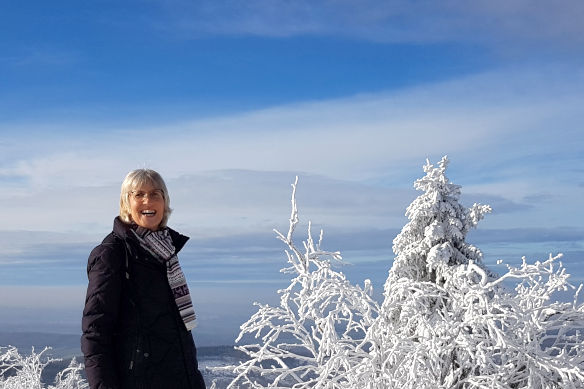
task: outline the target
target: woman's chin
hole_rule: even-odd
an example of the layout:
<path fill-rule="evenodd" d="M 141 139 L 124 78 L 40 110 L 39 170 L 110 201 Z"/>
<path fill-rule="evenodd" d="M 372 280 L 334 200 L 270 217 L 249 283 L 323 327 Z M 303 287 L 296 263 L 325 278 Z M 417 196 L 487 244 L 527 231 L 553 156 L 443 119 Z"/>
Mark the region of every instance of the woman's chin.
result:
<path fill-rule="evenodd" d="M 145 220 L 141 218 L 140 220 L 136 222 L 137 225 L 144 228 L 152 230 L 157 230 L 160 224 L 160 221 L 156 220 L 151 220 L 147 219 Z"/>

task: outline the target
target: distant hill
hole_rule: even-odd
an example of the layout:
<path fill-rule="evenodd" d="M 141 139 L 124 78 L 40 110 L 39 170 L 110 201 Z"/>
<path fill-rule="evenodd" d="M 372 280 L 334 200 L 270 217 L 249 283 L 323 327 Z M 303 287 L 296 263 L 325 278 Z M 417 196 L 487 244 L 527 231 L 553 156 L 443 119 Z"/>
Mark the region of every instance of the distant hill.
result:
<path fill-rule="evenodd" d="M 68 334 L 43 333 L 39 332 L 6 332 L 0 331 L 0 346 L 4 346 L 11 345 L 18 348 L 20 354 L 30 354 L 33 346 L 36 352 L 42 351 L 47 346 L 51 346 L 50 355 L 56 358 L 69 358 L 81 355 L 80 346 L 80 335 Z"/>
<path fill-rule="evenodd" d="M 11 345 L 17 347 L 21 354 L 29 354 L 33 346 L 38 353 L 47 346 L 51 347 L 50 356 L 57 358 L 66 358 L 77 357 L 81 355 L 80 344 L 80 338 L 81 334 L 64 334 L 33 332 L 26 332 L 0 331 L 0 346 L 6 346 Z M 213 346 L 197 347 L 199 357 L 206 358 L 211 358 L 233 354 L 233 346 L 229 345 L 222 345 L 220 346 Z"/>

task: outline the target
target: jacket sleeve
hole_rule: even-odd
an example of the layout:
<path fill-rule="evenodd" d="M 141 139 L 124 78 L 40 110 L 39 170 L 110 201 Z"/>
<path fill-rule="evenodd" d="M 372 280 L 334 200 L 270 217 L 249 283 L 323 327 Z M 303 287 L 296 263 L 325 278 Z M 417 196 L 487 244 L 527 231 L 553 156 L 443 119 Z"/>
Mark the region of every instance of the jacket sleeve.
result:
<path fill-rule="evenodd" d="M 87 272 L 89 280 L 82 320 L 82 327 L 81 348 L 84 355 L 86 375 L 91 389 L 116 389 L 120 386 L 117 374 L 115 359 L 114 334 L 119 314 L 120 298 L 122 292 L 123 260 L 115 246 L 103 244 L 94 249 L 89 256 Z"/>

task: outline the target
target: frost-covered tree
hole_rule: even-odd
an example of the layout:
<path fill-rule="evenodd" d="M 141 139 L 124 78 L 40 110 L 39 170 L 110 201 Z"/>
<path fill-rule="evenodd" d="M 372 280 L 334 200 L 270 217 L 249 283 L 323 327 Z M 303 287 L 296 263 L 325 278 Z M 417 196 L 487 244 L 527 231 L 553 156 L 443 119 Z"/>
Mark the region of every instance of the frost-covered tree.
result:
<path fill-rule="evenodd" d="M 361 345 L 367 330 L 376 316 L 379 308 L 377 303 L 371 298 L 371 284 L 367 279 L 363 288 L 351 284 L 342 273 L 335 271 L 330 262 L 341 260 L 340 252 L 322 251 L 321 246 L 323 234 L 321 230 L 318 244 L 313 241 L 309 222 L 308 236 L 301 249 L 293 242 L 293 234 L 299 221 L 295 197 L 297 179 L 292 194 L 292 209 L 288 233 L 285 235 L 275 230 L 278 237 L 287 247 L 286 253 L 289 266 L 281 271 L 293 275 L 290 285 L 286 289 L 280 290 L 280 305 L 275 307 L 258 304 L 258 310 L 241 328 L 238 343 L 243 337 L 251 335 L 262 342 L 237 347 L 250 358 L 234 369 L 237 376 L 228 387 L 233 388 L 245 387 L 254 388 L 332 388 L 343 387 L 347 382 L 346 376 L 363 360 L 368 350 Z"/>
<path fill-rule="evenodd" d="M 561 254 L 529 265 L 526 260 L 518 267 L 509 266 L 501 277 L 489 271 L 483 263 L 481 251 L 465 241 L 467 233 L 491 210 L 489 206 L 475 204 L 468 210 L 459 203 L 460 187 L 451 183 L 445 175 L 448 162 L 446 156 L 435 166 L 427 162 L 424 168 L 425 176 L 415 182 L 415 188 L 423 192 L 407 209 L 408 223 L 392 243 L 396 256 L 384 287 L 384 298 L 381 308 L 371 299 L 371 284 L 367 280 L 364 288 L 352 285 L 342 274 L 331 269 L 331 262 L 341 258 L 339 253 L 324 252 L 313 242 L 310 231 L 302 252 L 293 243 L 293 233 L 298 221 L 293 184 L 292 213 L 288 235 L 277 234 L 288 247 L 289 272 L 295 275 L 289 287 L 280 291 L 280 307 L 260 305 L 258 311 L 243 325 L 238 341 L 245 335 L 255 334 L 258 343 L 239 347 L 250 359 L 233 369 L 236 376 L 229 387 L 350 388 L 354 389 L 423 388 L 565 388 L 569 389 L 584 388 L 584 303 L 578 302 L 580 289 L 569 284 L 568 275 L 559 260 Z M 575 290 L 573 302 L 556 301 L 555 292 L 570 289 Z"/>
<path fill-rule="evenodd" d="M 75 358 L 72 359 L 68 367 L 58 373 L 55 379 L 55 385 L 45 386 L 41 380 L 41 376 L 44 369 L 50 364 L 61 360 L 43 356 L 50 348 L 46 347 L 41 352 L 36 353 L 33 348 L 30 355 L 24 356 L 19 353 L 16 347 L 11 346 L 0 348 L 0 389 L 83 389 L 88 388 L 87 382 L 81 377 L 80 373 L 83 369 L 83 365 L 76 362 Z"/>
<path fill-rule="evenodd" d="M 489 272 L 482 263 L 482 254 L 477 248 L 465 242 L 466 235 L 491 208 L 475 204 L 468 210 L 459 205 L 460 187 L 451 183 L 445 174 L 448 161 L 445 156 L 436 167 L 427 162 L 424 168 L 426 176 L 416 181 L 415 188 L 424 192 L 407 208 L 408 223 L 394 240 L 395 260 L 384 287 L 384 299 L 378 319 L 369 329 L 367 339 L 372 345 L 371 352 L 351 384 L 357 388 L 584 388 L 584 350 L 583 345 L 584 307 L 576 304 L 579 288 L 572 304 L 553 301 L 553 292 L 570 287 L 558 256 L 530 265 L 525 262 L 518 268 L 508 267 L 508 272 L 499 277 Z M 503 282 L 515 279 L 515 292 L 504 287 Z"/>
<path fill-rule="evenodd" d="M 445 174 L 449 160 L 444 156 L 435 168 L 428 160 L 424 168 L 426 176 L 415 181 L 414 188 L 425 192 L 415 199 L 405 211 L 409 221 L 398 236 L 394 240 L 393 250 L 396 255 L 386 286 L 401 278 L 406 278 L 418 281 L 428 281 L 440 284 L 448 281 L 444 278 L 449 276 L 448 269 L 455 265 L 473 263 L 482 267 L 482 253 L 475 247 L 465 242 L 466 234 L 492 209 L 486 205 L 475 204 L 469 209 L 464 208 L 459 202 L 461 187 L 450 182 Z"/>

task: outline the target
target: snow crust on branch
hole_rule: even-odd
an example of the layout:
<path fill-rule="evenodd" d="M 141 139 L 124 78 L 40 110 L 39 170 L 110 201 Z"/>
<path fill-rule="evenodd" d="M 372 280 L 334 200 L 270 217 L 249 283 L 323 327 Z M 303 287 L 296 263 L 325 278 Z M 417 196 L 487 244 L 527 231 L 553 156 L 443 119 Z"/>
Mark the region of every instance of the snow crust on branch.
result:
<path fill-rule="evenodd" d="M 445 174 L 449 160 L 444 156 L 435 167 L 427 160 L 424 168 L 425 176 L 415 182 L 414 187 L 423 192 L 405 211 L 409 221 L 392 243 L 395 257 L 384 286 L 384 298 L 380 307 L 372 298 L 372 287 L 368 280 L 363 287 L 352 284 L 340 273 L 331 268 L 332 262 L 341 260 L 340 253 L 321 250 L 322 230 L 318 244 L 313 242 L 309 223 L 307 239 L 300 250 L 292 240 L 299 216 L 295 198 L 297 180 L 292 186 L 292 209 L 288 234 L 275 233 L 287 247 L 286 256 L 290 266 L 281 270 L 292 275 L 290 286 L 280 291 L 280 305 L 276 307 L 258 304 L 258 310 L 242 327 L 237 341 L 254 334 L 257 343 L 238 346 L 250 359 L 231 368 L 236 375 L 228 388 L 352 388 L 356 389 L 417 388 L 584 388 L 584 304 L 578 300 L 582 285 L 577 288 L 568 282 L 569 275 L 560 261 L 561 253 L 530 265 L 524 257 L 520 267 L 507 266 L 507 272 L 499 276 L 492 272 L 483 264 L 481 251 L 465 241 L 467 233 L 491 210 L 490 206 L 477 204 L 467 209 L 459 203 L 461 187 L 450 182 Z M 556 291 L 574 291 L 573 301 L 569 303 L 554 301 Z"/>
<path fill-rule="evenodd" d="M 352 285 L 343 274 L 332 269 L 331 262 L 342 260 L 340 253 L 321 250 L 323 235 L 322 230 L 317 244 L 314 240 L 309 222 L 307 240 L 302 243 L 302 249 L 293 242 L 293 234 L 299 221 L 295 197 L 298 177 L 292 187 L 290 224 L 287 235 L 275 230 L 276 235 L 287 247 L 285 252 L 289 266 L 280 271 L 293 275 L 290 285 L 286 288 L 278 291 L 280 295 L 280 305 L 276 307 L 256 303 L 258 310 L 241 328 L 237 343 L 246 335 L 253 335 L 260 342 L 236 347 L 247 355 L 249 360 L 234 368 L 236 376 L 228 388 L 248 387 L 253 388 L 286 388 L 295 387 L 326 388 L 337 387 L 347 382 L 345 377 L 367 355 L 369 348 L 364 340 L 365 334 L 377 315 L 380 306 L 371 298 L 372 289 L 370 281 L 366 279 L 364 287 Z"/>
<path fill-rule="evenodd" d="M 43 356 L 51 347 L 45 347 L 41 352 L 36 353 L 33 347 L 30 356 L 24 356 L 19 353 L 17 348 L 13 346 L 0 347 L 0 389 L 85 389 L 89 387 L 86 381 L 82 378 L 80 373 L 83 369 L 83 365 L 78 363 L 73 357 L 68 367 L 58 373 L 55 379 L 55 385 L 44 386 L 41 381 L 41 375 L 44 369 L 50 364 L 62 360 Z"/>

